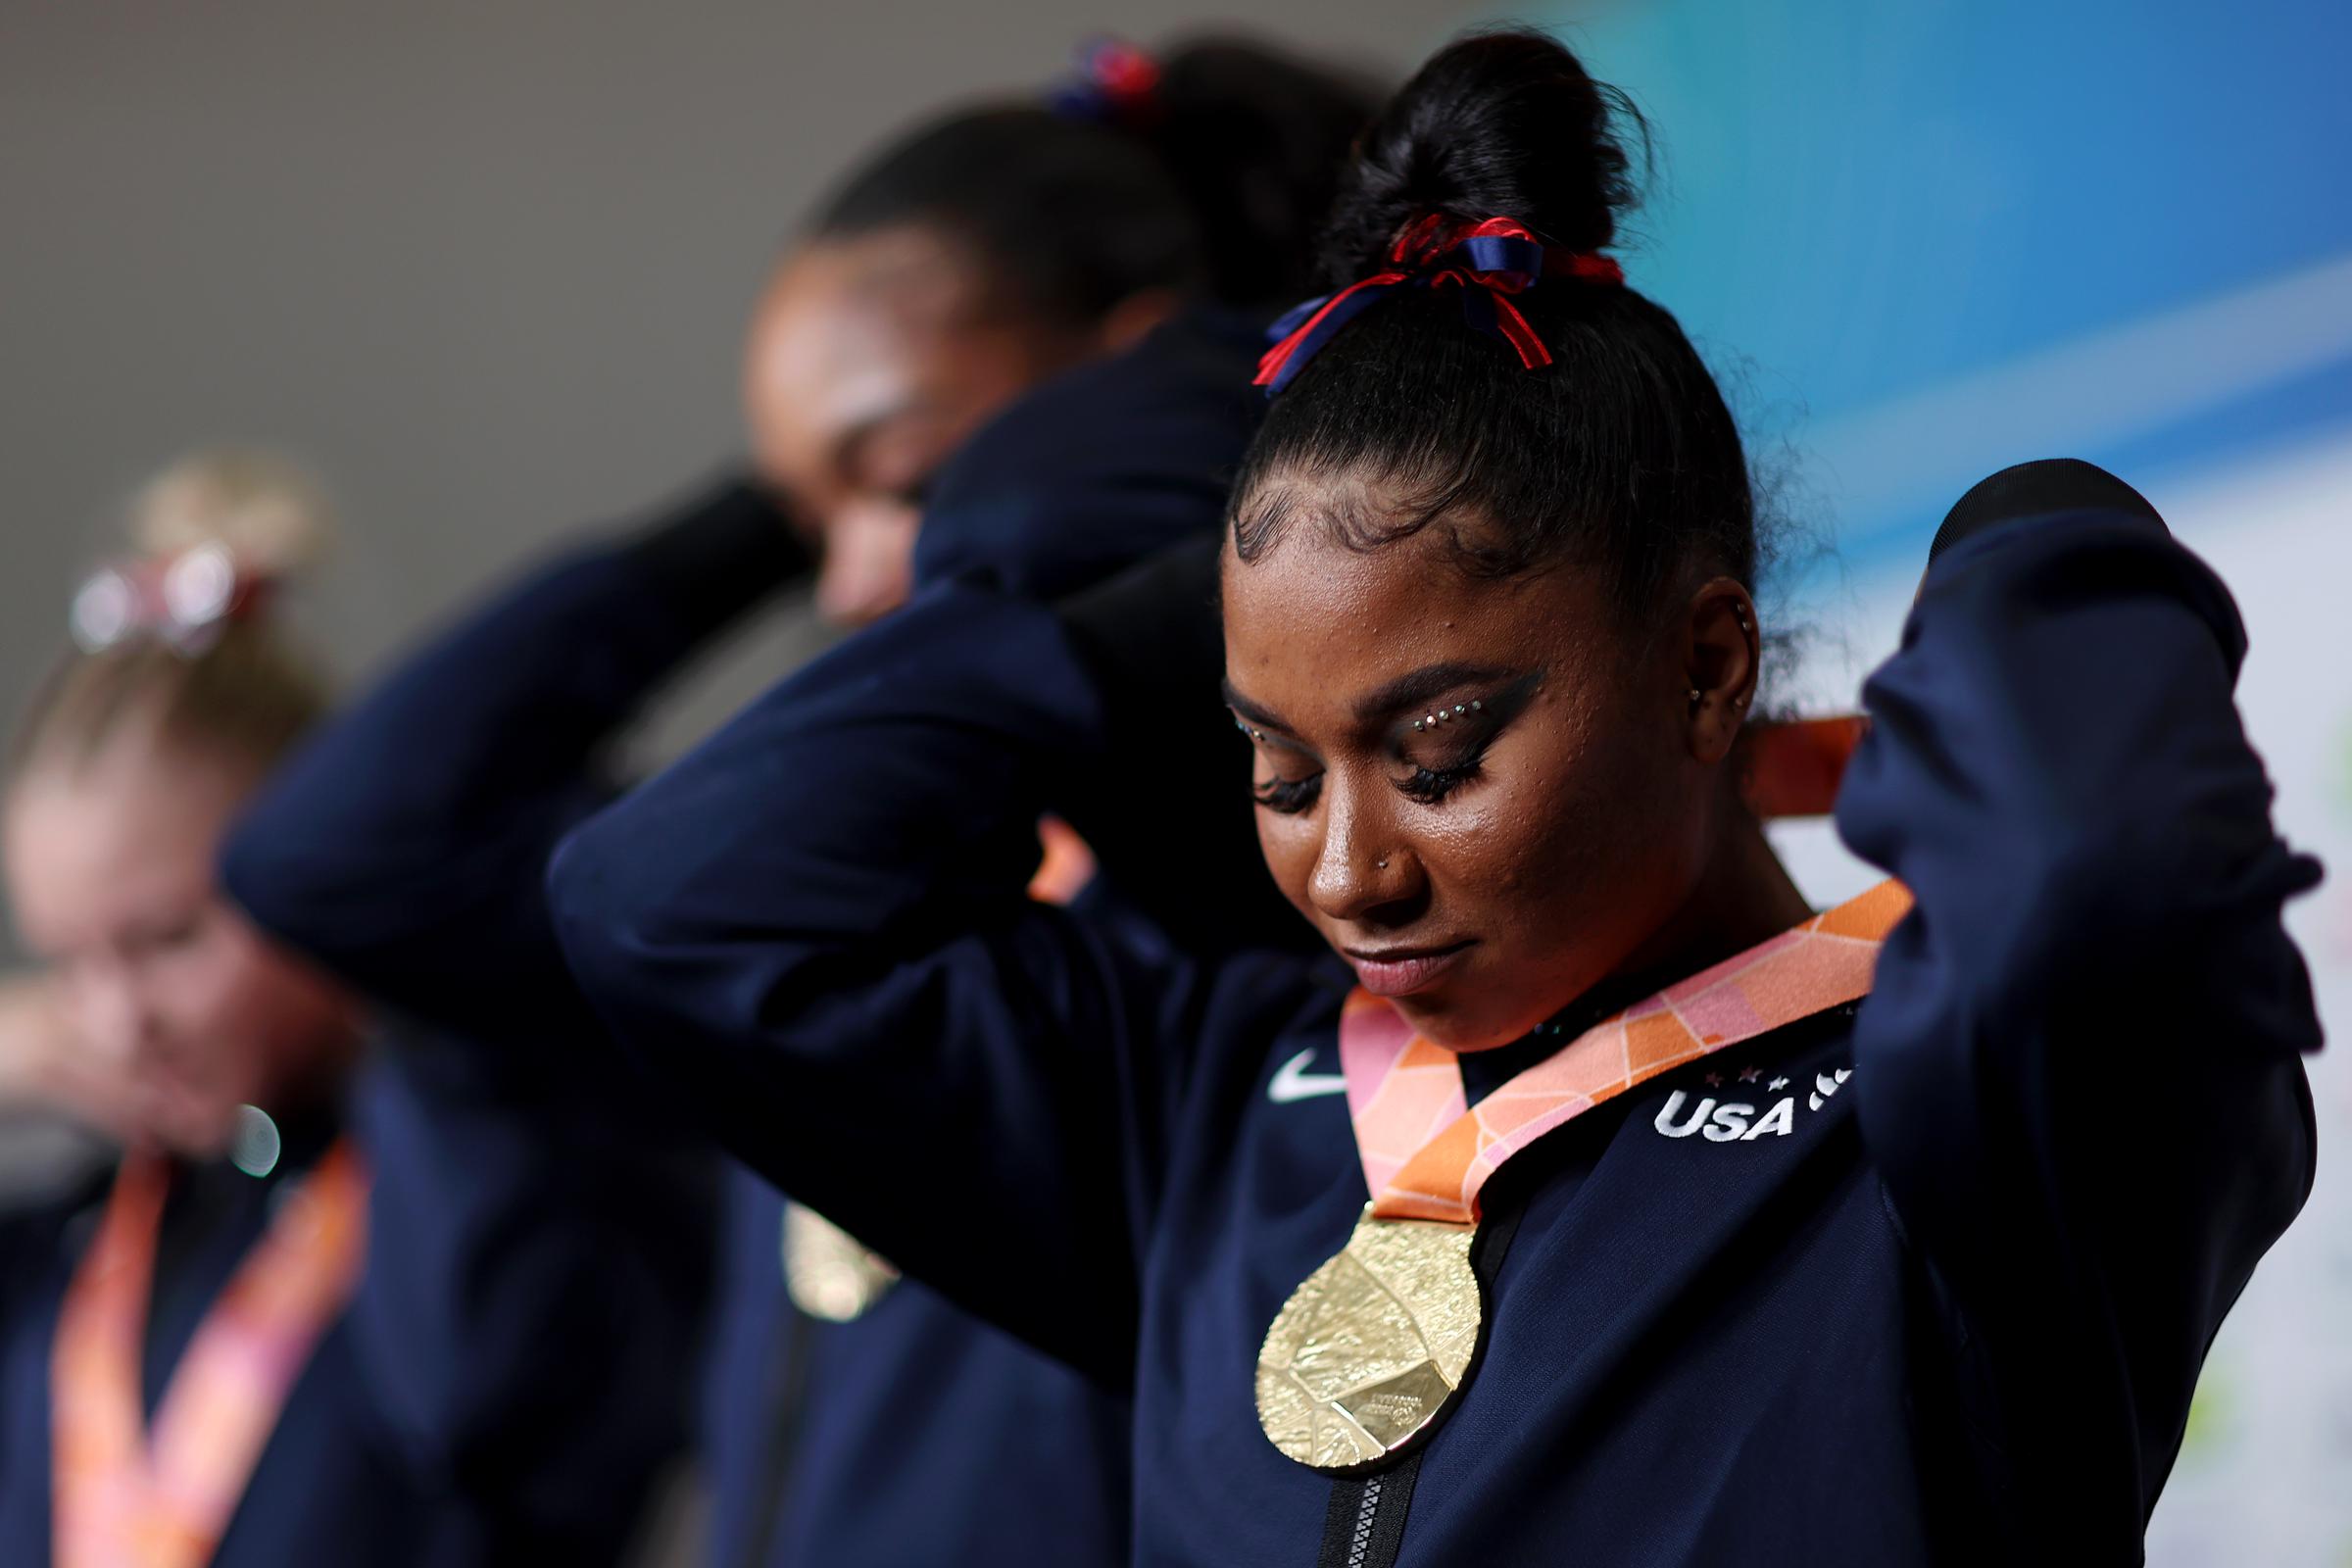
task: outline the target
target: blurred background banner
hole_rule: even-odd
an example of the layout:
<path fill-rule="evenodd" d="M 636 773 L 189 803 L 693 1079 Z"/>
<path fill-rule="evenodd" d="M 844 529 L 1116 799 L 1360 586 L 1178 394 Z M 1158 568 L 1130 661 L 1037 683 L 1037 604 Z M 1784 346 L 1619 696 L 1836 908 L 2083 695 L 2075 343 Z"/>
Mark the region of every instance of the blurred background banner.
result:
<path fill-rule="evenodd" d="M 0 203 L 8 306 L 0 311 L 0 469 L 7 481 L 0 672 L 13 707 L 61 645 L 69 592 L 115 535 L 118 503 L 172 453 L 261 440 L 315 463 L 338 497 L 348 531 L 306 614 L 335 662 L 355 671 L 492 569 L 569 527 L 627 514 L 739 453 L 738 345 L 755 289 L 801 215 L 856 149 L 947 100 L 1039 87 L 1095 31 L 1153 42 L 1221 19 L 1159 0 L 1006 0 L 995 5 L 427 3 L 368 11 L 240 0 L 188 9 L 145 0 L 0 1 Z M 2108 465 L 2135 483 L 2237 590 L 2254 642 L 2240 692 L 2290 839 L 2330 862 L 2332 881 L 2291 911 L 2332 1022 L 2352 1017 L 2352 684 L 2340 650 L 2352 503 L 2352 14 L 2340 0 L 2216 6 L 2178 0 L 1654 0 L 1512 12 L 1564 29 L 1600 75 L 1626 85 L 1657 130 L 1657 169 L 1626 259 L 1630 280 L 1676 311 L 1723 374 L 1783 514 L 1837 553 L 1795 553 L 1786 588 L 1789 617 L 1813 633 L 1788 695 L 1810 706 L 1850 703 L 1858 675 L 1891 647 L 1934 524 L 1970 481 L 2013 461 L 2068 453 Z M 2352 1068 L 2342 1042 L 2312 1065 L 2325 1150 L 2318 1191 L 2225 1330 L 2149 1547 L 2160 1566 L 2352 1564 L 2352 1191 L 2338 1159 L 2352 1126 Z M 1257 0 L 1249 28 L 1392 72 L 1490 9 L 1403 0 Z M 1785 838 L 1810 892 L 1827 899 L 1861 878 L 1820 826 Z M 775 668 L 785 631 L 742 653 L 703 717 Z"/>
<path fill-rule="evenodd" d="M 1914 565 L 1924 533 L 1972 480 L 2024 456 L 2067 451 L 2150 482 L 2301 442 L 2340 440 L 2352 416 L 2352 98 L 2339 85 L 2352 13 L 2332 0 L 2285 0 L 2230 9 L 2171 0 L 1983 0 L 1972 5 L 1669 0 L 1668 4 L 1561 7 L 1560 21 L 1609 78 L 1627 85 L 1660 131 L 1659 169 L 1635 279 L 1670 305 L 1756 401 L 1750 419 L 1808 415 L 1796 429 L 1818 496 L 1833 503 L 1840 552 L 1857 568 L 1892 556 Z"/>

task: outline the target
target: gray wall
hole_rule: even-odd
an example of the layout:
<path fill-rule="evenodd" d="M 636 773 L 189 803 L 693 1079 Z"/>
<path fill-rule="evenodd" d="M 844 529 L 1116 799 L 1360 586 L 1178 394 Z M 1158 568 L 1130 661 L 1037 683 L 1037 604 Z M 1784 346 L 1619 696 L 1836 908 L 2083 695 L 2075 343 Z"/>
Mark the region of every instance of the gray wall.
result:
<path fill-rule="evenodd" d="M 0 0 L 0 695 L 11 711 L 59 645 L 69 590 L 106 545 L 122 495 L 161 461 L 195 443 L 261 441 L 314 462 L 342 503 L 346 536 L 299 610 L 340 670 L 357 670 L 499 564 L 572 526 L 613 516 L 710 470 L 736 448 L 736 343 L 751 294 L 795 217 L 828 177 L 879 134 L 954 95 L 1035 84 L 1057 72 L 1077 36 L 1102 29 L 1147 41 L 1214 18 L 1163 0 L 1022 0 L 994 4 L 625 4 L 612 0 L 442 0 L 370 7 L 239 0 L 192 6 L 150 0 Z M 1447 30 L 1456 10 L 1416 0 L 1267 0 L 1250 25 L 1377 66 L 1401 66 Z"/>

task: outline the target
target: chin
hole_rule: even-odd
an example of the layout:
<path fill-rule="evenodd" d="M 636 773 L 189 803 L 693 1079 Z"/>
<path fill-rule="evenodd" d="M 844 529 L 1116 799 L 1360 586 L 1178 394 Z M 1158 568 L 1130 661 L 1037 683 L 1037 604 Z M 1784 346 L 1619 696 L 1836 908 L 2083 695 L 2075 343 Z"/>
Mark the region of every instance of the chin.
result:
<path fill-rule="evenodd" d="M 1417 1034 L 1430 1043 L 1459 1054 L 1472 1054 L 1508 1045 L 1528 1032 L 1525 1027 L 1512 1027 L 1506 1018 L 1492 1009 L 1450 997 L 1443 990 L 1396 998 L 1392 1004 Z"/>
<path fill-rule="evenodd" d="M 201 1104 L 172 1105 L 151 1119 L 146 1130 L 150 1140 L 168 1152 L 191 1160 L 209 1160 L 226 1153 L 235 1134 L 235 1105 Z"/>

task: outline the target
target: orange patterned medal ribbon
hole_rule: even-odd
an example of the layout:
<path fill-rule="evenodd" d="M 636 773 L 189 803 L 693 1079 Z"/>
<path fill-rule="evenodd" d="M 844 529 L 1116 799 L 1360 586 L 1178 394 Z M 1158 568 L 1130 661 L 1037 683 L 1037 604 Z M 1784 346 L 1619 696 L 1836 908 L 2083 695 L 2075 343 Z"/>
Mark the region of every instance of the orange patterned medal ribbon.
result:
<path fill-rule="evenodd" d="M 1578 1114 L 1658 1073 L 1866 995 L 1882 941 L 1910 906 L 1908 891 L 1890 882 L 1671 987 L 1593 1027 L 1470 1108 L 1456 1054 L 1416 1036 L 1389 1004 L 1358 991 L 1344 1007 L 1339 1033 L 1350 1110 L 1371 1201 L 1343 1251 L 1299 1284 L 1268 1329 L 1255 1368 L 1255 1401 L 1262 1428 L 1279 1452 L 1330 1473 L 1357 1473 L 1389 1463 L 1435 1431 L 1470 1375 L 1486 1307 L 1470 1255 L 1483 1185 L 1509 1158 Z"/>
<path fill-rule="evenodd" d="M 135 1153 L 122 1161 L 100 1225 L 64 1298 L 52 1357 L 54 1533 L 56 1568 L 200 1568 L 210 1561 L 297 1377 L 356 1288 L 366 1252 L 368 1175 L 355 1151 L 340 1141 L 289 1196 L 208 1312 L 181 1356 L 149 1427 L 142 1410 L 141 1368 L 156 1249 L 169 1177 L 162 1159 Z"/>
<path fill-rule="evenodd" d="M 1416 1036 L 1387 1003 L 1358 990 L 1344 1007 L 1339 1038 L 1350 1111 L 1375 1216 L 1473 1225 L 1483 1185 L 1508 1159 L 1574 1116 L 1660 1073 L 1866 996 L 1883 940 L 1912 905 L 1907 889 L 1890 881 L 1652 996 L 1593 1027 L 1469 1107 L 1455 1054 Z"/>

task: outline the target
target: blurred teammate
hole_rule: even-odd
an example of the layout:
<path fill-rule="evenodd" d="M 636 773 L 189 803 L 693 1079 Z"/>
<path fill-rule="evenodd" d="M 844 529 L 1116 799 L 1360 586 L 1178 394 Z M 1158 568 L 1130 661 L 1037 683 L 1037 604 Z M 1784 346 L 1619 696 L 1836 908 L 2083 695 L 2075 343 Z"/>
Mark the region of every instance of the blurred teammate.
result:
<path fill-rule="evenodd" d="M 241 1565 L 612 1563 L 631 1538 L 653 1469 L 682 1442 L 693 1329 L 708 1254 L 693 1239 L 705 1188 L 590 1095 L 548 1095 L 544 1083 L 596 1077 L 595 1045 L 552 1019 L 488 1051 L 429 1030 L 373 1021 L 350 992 L 251 927 L 215 886 L 220 838 L 274 763 L 325 711 L 321 685 L 277 630 L 273 599 L 318 516 L 309 489 L 266 459 L 195 459 L 161 479 L 140 505 L 142 556 L 94 579 L 74 605 L 77 641 L 24 717 L 7 767 L 5 837 L 7 887 L 24 939 L 45 967 L 11 983 L 0 1008 L 0 1092 L 63 1104 L 124 1142 L 122 1161 L 101 1183 L 0 1225 L 0 1561 L 77 1568 L 237 1568 Z"/>
<path fill-rule="evenodd" d="M 1081 73 L 1041 102 L 993 104 L 950 113 L 915 128 L 865 159 L 829 196 L 772 274 L 756 308 L 744 362 L 745 404 L 755 468 L 822 545 L 816 603 L 834 620 L 866 620 L 903 599 L 925 488 L 942 464 L 990 414 L 1052 374 L 1138 343 L 1187 305 L 1227 308 L 1188 321 L 1188 338 L 1252 330 L 1233 318 L 1285 304 L 1307 275 L 1314 214 L 1329 198 L 1337 162 L 1372 108 L 1372 94 L 1351 81 L 1252 44 L 1204 40 L 1154 58 L 1111 42 L 1087 50 Z"/>
<path fill-rule="evenodd" d="M 1321 208 L 1369 102 L 1346 83 L 1255 48 L 1219 44 L 1181 48 L 1158 64 L 1113 50 L 1056 105 L 1005 105 L 958 113 L 916 130 L 853 172 L 784 260 L 760 308 L 748 350 L 748 411 L 759 473 L 714 487 L 632 535 L 576 548 L 466 613 L 343 715 L 285 771 L 228 853 L 227 882 L 262 923 L 374 994 L 486 1039 L 546 1025 L 593 1028 L 545 919 L 546 853 L 611 791 L 598 765 L 616 730 L 709 638 L 784 585 L 814 575 L 820 608 L 843 619 L 882 612 L 901 595 L 927 489 L 970 431 L 1051 377 L 987 447 L 997 460 L 956 481 L 972 502 L 921 536 L 925 574 L 985 573 L 1023 592 L 1057 593 L 1187 533 L 1210 532 L 1260 404 L 1246 384 L 1271 303 L 1306 273 L 1304 212 Z M 1102 1563 L 1124 1555 L 1127 1524 L 1125 1385 L 1088 1378 L 953 1308 L 807 1214 L 786 1225 L 782 1200 L 747 1173 L 729 1191 L 725 1298 L 707 1385 L 708 1451 L 717 1488 L 713 1557 L 720 1564 Z M 1103 480 L 1084 508 L 1055 480 L 1087 466 Z M 785 1303 L 787 1250 L 799 1301 L 830 1323 L 794 1315 Z"/>

